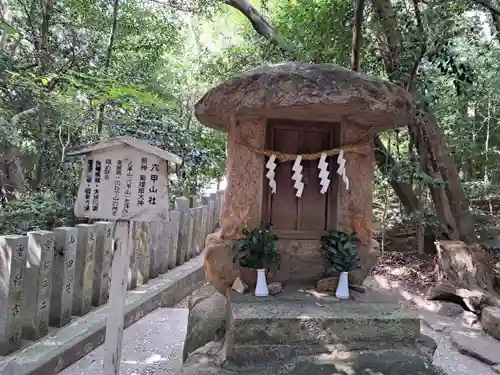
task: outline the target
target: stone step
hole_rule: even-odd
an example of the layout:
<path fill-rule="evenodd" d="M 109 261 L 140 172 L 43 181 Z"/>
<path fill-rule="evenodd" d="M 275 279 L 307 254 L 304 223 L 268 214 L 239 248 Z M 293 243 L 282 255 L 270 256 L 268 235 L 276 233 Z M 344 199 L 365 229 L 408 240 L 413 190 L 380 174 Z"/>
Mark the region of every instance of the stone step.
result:
<path fill-rule="evenodd" d="M 347 358 L 342 359 L 338 358 L 332 359 L 327 356 L 318 356 L 302 357 L 287 361 L 276 361 L 250 365 L 234 368 L 230 365 L 223 368 L 206 366 L 206 361 L 200 361 L 183 367 L 178 375 L 232 375 L 236 374 L 255 375 L 348 375 L 446 375 L 443 371 L 433 365 L 431 359 L 414 352 L 393 350 L 389 351 L 372 351 L 355 353 Z"/>
<path fill-rule="evenodd" d="M 398 305 L 385 303 L 365 303 L 353 301 L 345 301 L 322 305 L 307 301 L 255 301 L 249 302 L 231 302 L 226 348 L 227 358 L 234 362 L 244 362 L 253 358 L 283 358 L 336 351 L 390 349 L 396 347 L 413 346 L 420 333 L 420 318 L 416 315 L 402 311 Z"/>

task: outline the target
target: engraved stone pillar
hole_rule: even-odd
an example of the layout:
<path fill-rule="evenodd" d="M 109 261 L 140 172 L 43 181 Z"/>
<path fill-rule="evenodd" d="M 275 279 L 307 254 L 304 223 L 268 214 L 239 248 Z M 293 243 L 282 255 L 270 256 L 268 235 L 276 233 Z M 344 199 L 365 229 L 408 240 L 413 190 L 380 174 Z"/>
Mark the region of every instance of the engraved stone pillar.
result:
<path fill-rule="evenodd" d="M 95 222 L 96 240 L 95 254 L 94 275 L 93 283 L 92 304 L 95 306 L 100 306 L 106 303 L 109 297 L 109 289 L 110 273 L 113 250 L 113 222 L 102 221 L 102 222 Z"/>
<path fill-rule="evenodd" d="M 55 246 L 52 276 L 52 281 L 50 307 L 49 324 L 56 327 L 61 327 L 71 322 L 75 272 L 75 265 L 78 233 L 76 228 L 69 227 L 54 228 L 55 240 Z"/>
<path fill-rule="evenodd" d="M 187 237 L 187 246 L 186 261 L 191 259 L 193 256 L 194 250 L 195 236 L 196 232 L 195 228 L 196 222 L 196 208 L 191 208 L 187 211 L 188 221 L 189 223 Z"/>
<path fill-rule="evenodd" d="M 137 237 L 139 235 L 141 222 L 131 222 L 132 232 L 131 236 L 132 242 L 132 250 L 130 253 L 129 274 L 128 281 L 128 289 L 135 289 L 137 286 L 138 275 L 139 263 L 139 250 L 138 246 Z"/>
<path fill-rule="evenodd" d="M 24 285 L 26 298 L 23 313 L 24 320 L 23 327 L 23 337 L 29 340 L 36 340 L 44 336 L 48 333 L 52 277 L 52 269 L 54 257 L 54 249 L 55 237 L 53 232 L 45 231 L 35 231 L 33 232 L 28 232 L 28 249 L 26 275 Z"/>
<path fill-rule="evenodd" d="M 17 350 L 21 347 L 22 329 L 23 323 L 22 312 L 24 301 L 24 284 L 27 254 L 28 244 L 28 238 L 25 236 L 10 235 L 0 237 L 0 356 L 4 356 Z"/>
<path fill-rule="evenodd" d="M 188 198 L 184 197 L 180 197 L 175 199 L 175 209 L 180 212 L 179 221 L 178 241 L 177 250 L 177 264 L 180 265 L 186 261 L 187 257 L 187 251 L 189 223 L 189 216 L 187 212 L 189 208 L 189 202 Z"/>
<path fill-rule="evenodd" d="M 170 239 L 169 254 L 169 269 L 175 268 L 177 263 L 177 257 L 178 235 L 179 229 L 180 211 L 171 211 L 170 216 L 171 221 L 170 222 L 171 235 Z"/>
<path fill-rule="evenodd" d="M 150 269 L 149 273 L 151 278 L 155 278 L 159 276 L 160 271 L 159 242 L 159 231 L 160 223 L 155 221 L 148 224 L 148 248 L 150 260 Z"/>
<path fill-rule="evenodd" d="M 73 314 L 80 316 L 89 312 L 91 307 L 92 294 L 93 290 L 93 281 L 94 263 L 96 240 L 95 225 L 89 224 L 78 224 L 76 226 L 78 233 L 78 238 L 75 265 L 75 277 L 73 301 Z"/>
<path fill-rule="evenodd" d="M 136 223 L 136 230 L 135 237 L 137 253 L 138 277 L 138 283 L 142 285 L 146 283 L 149 279 L 149 271 L 150 257 L 148 249 L 148 223 L 144 222 Z"/>
<path fill-rule="evenodd" d="M 217 194 L 215 193 L 211 193 L 210 196 L 210 200 L 214 202 L 214 208 L 212 220 L 212 224 L 213 228 L 212 231 L 215 231 L 216 227 L 217 229 L 218 219 L 218 211 L 217 198 Z"/>

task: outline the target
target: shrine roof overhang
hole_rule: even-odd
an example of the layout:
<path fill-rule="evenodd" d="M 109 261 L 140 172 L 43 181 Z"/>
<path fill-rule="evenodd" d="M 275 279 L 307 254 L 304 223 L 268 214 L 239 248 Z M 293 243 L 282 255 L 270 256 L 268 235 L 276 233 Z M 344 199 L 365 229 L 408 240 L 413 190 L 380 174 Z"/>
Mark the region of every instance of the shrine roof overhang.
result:
<path fill-rule="evenodd" d="M 246 117 L 269 118 L 346 123 L 353 123 L 377 132 L 415 123 L 415 109 L 411 95 L 403 88 L 380 78 L 355 72 L 333 64 L 311 64 L 299 62 L 287 62 L 273 65 L 266 65 L 235 76 L 208 91 L 195 106 L 195 115 L 200 122 L 209 127 L 225 131 L 229 130 L 232 120 Z"/>

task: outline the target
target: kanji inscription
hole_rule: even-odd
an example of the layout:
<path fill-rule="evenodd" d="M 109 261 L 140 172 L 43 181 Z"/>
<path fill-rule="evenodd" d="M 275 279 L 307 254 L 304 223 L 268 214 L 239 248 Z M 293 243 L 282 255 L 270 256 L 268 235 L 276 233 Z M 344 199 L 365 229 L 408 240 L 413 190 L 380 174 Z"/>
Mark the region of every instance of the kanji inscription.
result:
<path fill-rule="evenodd" d="M 85 166 L 78 194 L 75 212 L 77 216 L 113 220 L 124 220 L 147 221 L 164 219 L 168 212 L 168 186 L 166 161 L 155 155 L 128 147 L 129 148 L 116 148 L 96 153 L 91 153 L 85 156 Z"/>

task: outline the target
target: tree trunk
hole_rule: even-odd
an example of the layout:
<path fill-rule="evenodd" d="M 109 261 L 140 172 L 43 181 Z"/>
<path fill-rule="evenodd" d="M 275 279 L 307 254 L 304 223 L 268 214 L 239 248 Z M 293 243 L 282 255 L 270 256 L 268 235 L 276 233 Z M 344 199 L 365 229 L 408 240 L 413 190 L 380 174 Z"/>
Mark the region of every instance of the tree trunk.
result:
<path fill-rule="evenodd" d="M 418 202 L 411 185 L 404 182 L 398 181 L 397 177 L 398 173 L 397 163 L 388 151 L 378 136 L 376 136 L 374 140 L 375 148 L 375 157 L 376 163 L 380 170 L 384 175 L 389 177 L 389 181 L 391 186 L 398 197 L 407 213 L 415 212 L 418 208 Z"/>
<path fill-rule="evenodd" d="M 497 280 L 493 268 L 493 262 L 485 251 L 478 245 L 467 245 L 461 241 L 436 241 L 437 259 L 436 267 L 438 278 L 438 283 L 429 289 L 428 299 L 433 300 L 451 301 L 466 306 L 468 310 L 480 314 L 484 308 L 489 306 L 500 307 L 500 299 Z"/>
<path fill-rule="evenodd" d="M 418 105 L 417 125 L 409 126 L 409 131 L 413 137 L 420 156 L 425 162 L 425 171 L 437 180 L 443 181 L 443 187 L 437 187 L 432 182 L 429 186 L 435 207 L 444 230 L 450 237 L 460 239 L 473 244 L 476 240 L 472 218 L 468 209 L 469 203 L 464 194 L 455 164 L 448 154 L 443 141 L 442 132 L 438 125 L 434 115 L 430 112 L 429 108 Z M 418 57 L 411 68 L 402 66 L 403 40 L 396 23 L 397 18 L 390 0 L 374 0 L 373 8 L 383 42 L 381 49 L 385 70 L 392 81 L 406 87 L 413 93 L 416 87 L 415 78 L 419 63 L 425 53 L 424 40 Z M 415 14 L 417 25 L 421 28 L 422 22 L 417 2 L 415 6 Z"/>
<path fill-rule="evenodd" d="M 115 39 L 117 22 L 118 13 L 119 7 L 119 0 L 114 0 L 113 5 L 113 12 L 111 18 L 111 28 L 104 66 L 104 73 L 106 73 L 111 65 L 112 53 Z M 97 123 L 97 132 L 100 136 L 102 134 L 104 118 L 106 102 L 102 102 L 99 107 Z"/>

